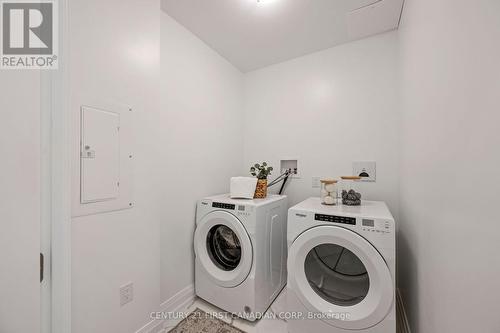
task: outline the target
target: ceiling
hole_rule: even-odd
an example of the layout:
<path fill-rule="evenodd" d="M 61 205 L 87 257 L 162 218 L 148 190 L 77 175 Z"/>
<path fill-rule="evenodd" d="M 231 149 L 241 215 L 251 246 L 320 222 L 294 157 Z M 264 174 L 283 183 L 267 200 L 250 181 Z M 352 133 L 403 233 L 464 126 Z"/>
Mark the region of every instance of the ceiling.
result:
<path fill-rule="evenodd" d="M 397 28 L 404 0 L 162 0 L 162 7 L 164 11 L 214 49 L 243 72 L 247 72 L 350 41 Z"/>

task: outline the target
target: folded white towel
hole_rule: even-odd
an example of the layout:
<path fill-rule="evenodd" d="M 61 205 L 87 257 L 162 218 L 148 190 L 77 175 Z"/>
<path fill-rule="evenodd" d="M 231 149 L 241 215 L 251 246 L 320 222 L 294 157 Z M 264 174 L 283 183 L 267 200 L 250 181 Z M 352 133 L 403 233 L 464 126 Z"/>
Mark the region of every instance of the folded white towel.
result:
<path fill-rule="evenodd" d="M 257 182 L 257 178 L 251 177 L 232 177 L 230 181 L 230 198 L 236 198 L 253 199 L 256 187 Z"/>

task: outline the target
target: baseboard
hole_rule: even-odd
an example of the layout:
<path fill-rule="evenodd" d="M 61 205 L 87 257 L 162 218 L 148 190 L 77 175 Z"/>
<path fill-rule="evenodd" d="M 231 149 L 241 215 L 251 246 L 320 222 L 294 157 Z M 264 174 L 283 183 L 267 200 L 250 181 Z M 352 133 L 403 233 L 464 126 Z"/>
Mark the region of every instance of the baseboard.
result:
<path fill-rule="evenodd" d="M 407 315 L 406 314 L 405 308 L 402 296 L 398 288 L 396 296 L 396 303 L 397 327 L 397 332 L 400 333 L 411 333 Z"/>
<path fill-rule="evenodd" d="M 195 292 L 194 285 L 191 284 L 180 291 L 169 299 L 164 302 L 160 305 L 160 311 L 165 312 L 179 311 L 183 310 L 194 301 L 195 297 Z"/>
<path fill-rule="evenodd" d="M 137 331 L 135 332 L 138 333 L 160 333 L 163 329 L 163 321 L 159 320 L 153 320 L 147 324 Z"/>
<path fill-rule="evenodd" d="M 162 303 L 158 312 L 164 313 L 173 312 L 177 312 L 185 310 L 193 301 L 194 303 L 195 295 L 194 285 L 191 284 L 180 291 L 169 299 Z M 137 331 L 136 333 L 159 333 L 164 329 L 164 325 L 166 320 L 155 319 L 150 322 Z"/>

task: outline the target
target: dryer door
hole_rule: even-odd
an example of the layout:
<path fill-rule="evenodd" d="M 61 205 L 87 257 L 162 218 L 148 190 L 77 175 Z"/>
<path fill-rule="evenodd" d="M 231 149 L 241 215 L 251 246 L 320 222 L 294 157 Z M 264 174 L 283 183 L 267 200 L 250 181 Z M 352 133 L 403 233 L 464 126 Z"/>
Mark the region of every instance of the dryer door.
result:
<path fill-rule="evenodd" d="M 304 305 L 316 319 L 320 319 L 335 327 L 346 329 L 359 330 L 374 326 L 384 319 L 389 312 L 394 298 L 394 290 L 393 283 L 389 269 L 379 252 L 364 238 L 352 231 L 341 227 L 329 226 L 318 226 L 303 232 L 292 244 L 289 249 L 288 265 L 290 286 Z"/>
<path fill-rule="evenodd" d="M 250 239 L 245 229 L 239 220 L 233 215 L 224 211 L 213 211 L 202 218 L 199 222 L 195 232 L 194 243 L 195 251 L 199 265 L 206 271 L 208 276 L 218 285 L 224 287 L 234 287 L 242 283 L 248 275 L 252 266 L 253 251 Z"/>

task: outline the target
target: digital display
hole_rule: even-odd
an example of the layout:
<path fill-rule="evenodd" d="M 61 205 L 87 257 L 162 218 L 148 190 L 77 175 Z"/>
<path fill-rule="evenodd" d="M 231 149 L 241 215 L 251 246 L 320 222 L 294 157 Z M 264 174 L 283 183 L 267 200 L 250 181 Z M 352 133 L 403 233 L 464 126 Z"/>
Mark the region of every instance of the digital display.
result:
<path fill-rule="evenodd" d="M 235 209 L 235 205 L 233 204 L 221 203 L 217 202 L 213 202 L 212 205 L 212 207 L 217 208 L 228 209 L 233 210 Z"/>
<path fill-rule="evenodd" d="M 351 217 L 342 216 L 338 216 L 321 214 L 315 214 L 315 220 L 328 222 L 337 223 L 343 224 L 356 225 L 356 219 Z"/>
<path fill-rule="evenodd" d="M 374 224 L 374 220 L 368 219 L 363 219 L 362 222 L 362 226 L 370 227 L 374 227 L 375 226 Z"/>

